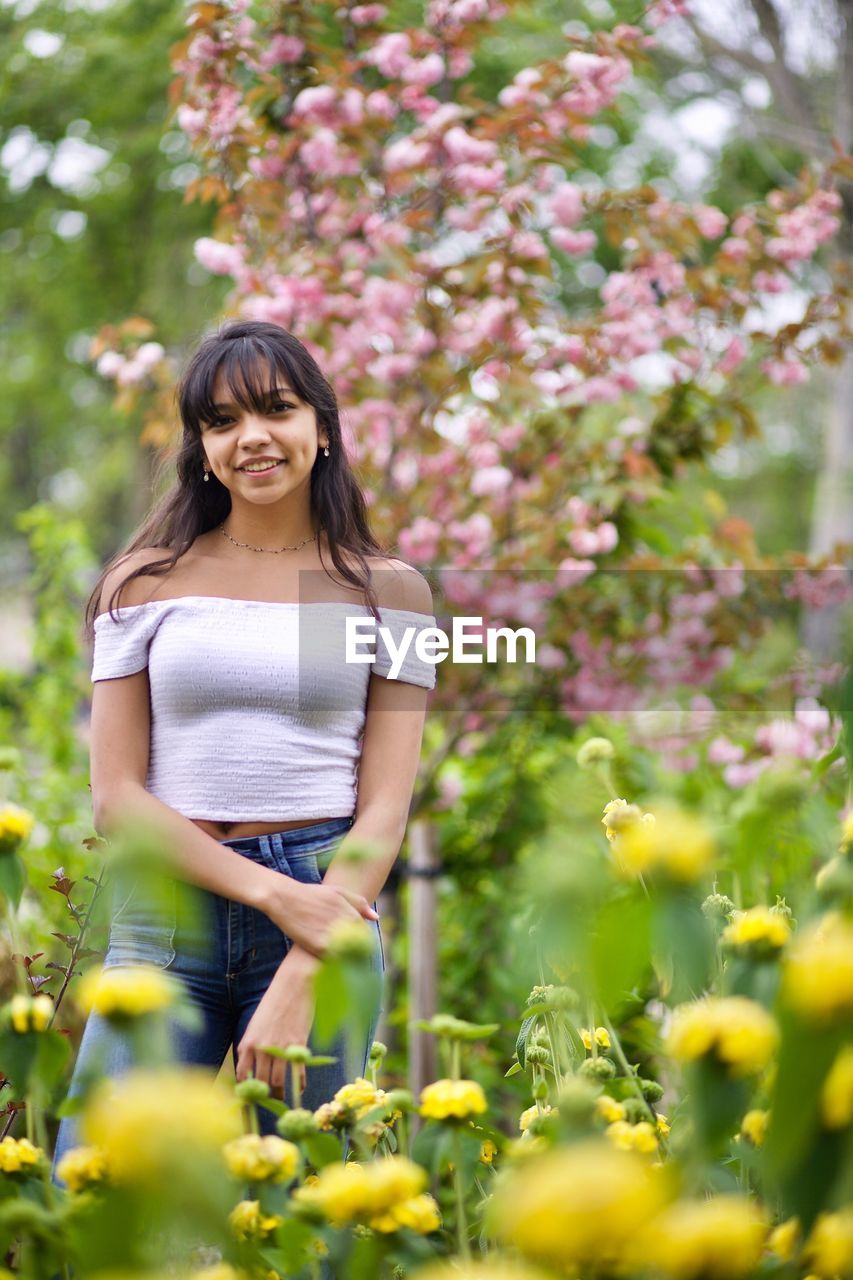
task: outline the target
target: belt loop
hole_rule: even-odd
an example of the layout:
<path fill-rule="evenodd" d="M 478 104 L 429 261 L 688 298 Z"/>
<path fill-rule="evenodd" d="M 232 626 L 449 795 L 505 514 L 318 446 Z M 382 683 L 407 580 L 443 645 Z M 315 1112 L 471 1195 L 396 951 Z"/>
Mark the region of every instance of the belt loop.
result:
<path fill-rule="evenodd" d="M 270 836 L 265 834 L 259 835 L 259 850 L 262 856 L 268 861 L 272 855 L 272 846 Z"/>

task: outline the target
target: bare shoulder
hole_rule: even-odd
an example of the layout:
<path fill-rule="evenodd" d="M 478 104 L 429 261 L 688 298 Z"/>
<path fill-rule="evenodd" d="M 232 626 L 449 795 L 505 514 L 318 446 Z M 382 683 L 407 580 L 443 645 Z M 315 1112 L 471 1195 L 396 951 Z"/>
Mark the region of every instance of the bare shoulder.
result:
<path fill-rule="evenodd" d="M 129 553 L 116 562 L 107 573 L 102 585 L 97 614 L 105 613 L 110 606 L 114 592 L 136 571 L 170 558 L 170 550 L 165 547 L 144 547 Z M 124 586 L 115 602 L 114 608 L 147 603 L 165 580 L 164 574 L 147 574 L 143 572 L 134 578 Z"/>
<path fill-rule="evenodd" d="M 427 579 L 417 570 L 403 561 L 392 557 L 373 556 L 368 558 L 372 584 L 379 606 L 431 615 L 433 611 L 432 592 Z"/>

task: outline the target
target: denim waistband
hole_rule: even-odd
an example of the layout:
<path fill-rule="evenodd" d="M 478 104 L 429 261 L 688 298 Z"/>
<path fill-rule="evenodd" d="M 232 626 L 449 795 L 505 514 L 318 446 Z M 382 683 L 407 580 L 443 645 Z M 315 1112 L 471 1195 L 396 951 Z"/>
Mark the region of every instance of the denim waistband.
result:
<path fill-rule="evenodd" d="M 283 851 L 296 852 L 311 848 L 337 836 L 343 836 L 354 824 L 354 816 L 331 819 L 322 822 L 260 835 L 239 837 L 218 842 L 243 852 L 259 849 L 261 841 L 274 841 Z"/>

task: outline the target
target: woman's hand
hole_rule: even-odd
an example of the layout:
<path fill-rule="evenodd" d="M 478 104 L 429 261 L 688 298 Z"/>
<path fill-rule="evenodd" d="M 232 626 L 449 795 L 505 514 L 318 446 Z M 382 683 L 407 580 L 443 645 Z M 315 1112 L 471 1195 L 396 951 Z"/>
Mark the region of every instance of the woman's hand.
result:
<path fill-rule="evenodd" d="M 306 1045 L 314 1016 L 312 978 L 316 963 L 311 956 L 295 947 L 282 962 L 254 1013 L 238 1046 L 236 1073 L 238 1081 L 252 1076 L 269 1084 L 274 1093 L 281 1095 L 289 1063 L 263 1052 L 265 1046 L 285 1048 L 291 1045 Z M 304 1089 L 305 1067 L 300 1064 L 301 1082 Z"/>
<path fill-rule="evenodd" d="M 264 908 L 265 914 L 296 944 L 316 956 L 323 957 L 331 932 L 338 923 L 361 919 L 378 920 L 379 916 L 364 897 L 344 887 L 335 885 L 307 885 L 280 875 Z"/>

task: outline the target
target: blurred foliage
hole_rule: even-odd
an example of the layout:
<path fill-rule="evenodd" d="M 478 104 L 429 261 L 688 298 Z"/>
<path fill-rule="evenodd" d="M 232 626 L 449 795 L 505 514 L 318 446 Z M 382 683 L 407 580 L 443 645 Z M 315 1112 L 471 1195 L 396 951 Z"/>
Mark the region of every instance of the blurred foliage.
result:
<path fill-rule="evenodd" d="M 0 147 L 3 155 L 0 248 L 4 285 L 0 317 L 0 492 L 3 496 L 0 541 L 14 539 L 14 515 L 40 498 L 57 500 L 84 520 L 100 559 L 106 556 L 148 502 L 148 469 L 138 444 L 139 423 L 116 416 L 111 395 L 88 363 L 89 341 L 104 324 L 140 311 L 153 320 L 167 341 L 184 345 L 209 324 L 221 308 L 222 284 L 192 263 L 192 242 L 210 228 L 211 211 L 200 204 L 182 205 L 181 191 L 190 171 L 182 133 L 167 126 L 168 49 L 183 32 L 182 8 L 170 0 L 144 0 L 93 7 L 46 0 L 39 4 L 0 7 Z"/>

